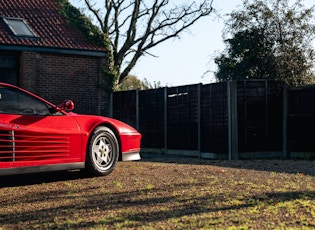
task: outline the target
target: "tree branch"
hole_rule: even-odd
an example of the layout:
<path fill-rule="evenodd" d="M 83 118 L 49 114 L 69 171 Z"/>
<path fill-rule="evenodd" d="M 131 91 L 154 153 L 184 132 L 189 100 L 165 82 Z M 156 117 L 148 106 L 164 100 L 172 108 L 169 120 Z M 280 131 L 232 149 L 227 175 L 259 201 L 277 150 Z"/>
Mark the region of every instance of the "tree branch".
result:
<path fill-rule="evenodd" d="M 103 20 L 99 9 L 95 9 L 95 4 L 93 5 L 90 0 L 84 0 L 88 9 L 92 12 L 104 33 L 110 38 L 112 47 L 114 67 L 120 71 L 119 82 L 122 82 L 136 64 L 139 58 L 145 54 L 149 54 L 148 50 L 172 38 L 177 38 L 197 21 L 201 18 L 209 15 L 213 10 L 212 6 L 213 0 L 204 0 L 199 4 L 194 1 L 187 5 L 178 5 L 171 7 L 169 0 L 136 0 L 132 1 L 120 0 L 105 0 L 105 11 Z"/>

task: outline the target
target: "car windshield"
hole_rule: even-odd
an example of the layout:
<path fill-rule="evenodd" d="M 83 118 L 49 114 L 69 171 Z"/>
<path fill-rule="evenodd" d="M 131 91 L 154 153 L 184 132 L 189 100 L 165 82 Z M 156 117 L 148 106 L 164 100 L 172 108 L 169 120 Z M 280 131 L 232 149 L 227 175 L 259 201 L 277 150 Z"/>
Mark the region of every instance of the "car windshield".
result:
<path fill-rule="evenodd" d="M 10 114 L 29 115 L 43 115 L 41 116 L 50 115 L 56 115 L 57 113 L 55 109 L 49 105 L 40 100 L 17 89 L 6 87 L 0 87 L 0 113 Z"/>

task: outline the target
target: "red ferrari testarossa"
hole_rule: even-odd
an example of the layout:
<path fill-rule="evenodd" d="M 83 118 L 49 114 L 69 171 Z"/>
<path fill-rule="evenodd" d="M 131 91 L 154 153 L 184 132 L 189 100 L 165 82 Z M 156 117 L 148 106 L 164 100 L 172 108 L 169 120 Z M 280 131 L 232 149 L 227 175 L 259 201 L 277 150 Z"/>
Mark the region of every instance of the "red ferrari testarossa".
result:
<path fill-rule="evenodd" d="M 0 83 L 0 175 L 22 174 L 28 173 L 76 169 L 86 169 L 91 173 L 98 176 L 103 175 L 107 175 L 112 172 L 120 155 L 122 161 L 136 160 L 140 160 L 140 148 L 141 134 L 133 128 L 126 124 L 117 120 L 101 116 L 87 115 L 82 115 L 71 112 L 74 108 L 74 103 L 70 100 L 64 101 L 61 106 L 57 106 L 21 88 L 5 83 Z"/>

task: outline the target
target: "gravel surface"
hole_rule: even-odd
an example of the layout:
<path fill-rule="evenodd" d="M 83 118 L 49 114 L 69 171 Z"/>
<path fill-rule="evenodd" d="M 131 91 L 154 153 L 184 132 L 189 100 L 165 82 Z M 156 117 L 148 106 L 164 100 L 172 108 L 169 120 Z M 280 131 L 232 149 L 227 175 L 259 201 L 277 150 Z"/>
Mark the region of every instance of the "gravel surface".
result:
<path fill-rule="evenodd" d="M 105 177 L 87 177 L 80 171 L 48 173 L 14 176 L 0 177 L 0 229 L 203 229 L 279 229 L 292 228 L 315 229 L 315 161 L 268 160 L 220 161 L 183 157 L 143 154 L 143 160 L 135 162 L 119 162 L 113 173 Z"/>

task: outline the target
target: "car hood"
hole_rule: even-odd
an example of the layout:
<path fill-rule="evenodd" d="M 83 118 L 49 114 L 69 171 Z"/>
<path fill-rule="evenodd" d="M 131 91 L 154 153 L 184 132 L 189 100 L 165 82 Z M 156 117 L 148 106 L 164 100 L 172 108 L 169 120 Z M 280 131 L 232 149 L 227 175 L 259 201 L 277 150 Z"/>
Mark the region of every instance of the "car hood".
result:
<path fill-rule="evenodd" d="M 139 132 L 136 129 L 129 125 L 125 123 L 118 120 L 112 118 L 94 115 L 86 115 L 71 113 L 69 113 L 68 116 L 73 116 L 74 118 L 78 123 L 81 128 L 82 131 L 86 131 L 90 133 L 91 131 L 95 129 L 95 127 L 102 125 L 109 125 L 115 128 L 119 134 L 131 133 L 135 133 Z"/>

